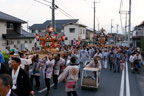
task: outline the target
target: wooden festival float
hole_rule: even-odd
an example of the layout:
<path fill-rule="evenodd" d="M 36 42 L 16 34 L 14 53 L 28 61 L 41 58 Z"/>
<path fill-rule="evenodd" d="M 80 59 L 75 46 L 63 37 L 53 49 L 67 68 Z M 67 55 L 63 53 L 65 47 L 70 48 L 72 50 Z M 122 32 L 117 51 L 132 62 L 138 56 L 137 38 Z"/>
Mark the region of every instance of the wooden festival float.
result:
<path fill-rule="evenodd" d="M 105 31 L 102 27 L 101 32 L 101 33 L 97 35 L 96 36 L 97 40 L 97 44 L 95 45 L 90 45 L 92 46 L 101 47 L 99 46 L 106 47 L 110 47 L 114 46 L 115 48 L 115 45 L 107 45 L 107 41 L 109 37 L 110 39 L 110 36 L 105 34 L 104 31 Z"/>
<path fill-rule="evenodd" d="M 54 29 L 50 29 L 53 31 L 48 31 L 48 34 L 43 37 L 40 38 L 42 47 L 43 47 L 43 50 L 39 51 L 41 52 L 37 52 L 40 56 L 40 58 L 44 56 L 42 55 L 46 55 L 46 54 L 51 52 L 56 53 L 60 53 L 61 54 L 64 52 L 59 52 L 59 48 L 61 47 L 60 43 L 62 39 L 63 42 L 65 39 L 65 35 L 61 36 L 63 37 L 58 37 L 56 32 L 52 32 L 54 31 Z"/>

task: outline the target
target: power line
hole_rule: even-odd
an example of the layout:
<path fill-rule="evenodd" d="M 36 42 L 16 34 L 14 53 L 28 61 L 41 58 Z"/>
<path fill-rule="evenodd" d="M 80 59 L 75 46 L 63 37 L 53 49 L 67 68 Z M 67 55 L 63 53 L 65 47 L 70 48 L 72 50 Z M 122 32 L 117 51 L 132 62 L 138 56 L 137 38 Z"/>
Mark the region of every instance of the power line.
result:
<path fill-rule="evenodd" d="M 33 2 L 33 3 L 25 12 L 21 17 L 21 18 L 25 16 L 32 8 L 34 6 L 35 2 Z"/>
<path fill-rule="evenodd" d="M 52 4 L 52 2 L 46 0 L 42 0 L 48 3 Z"/>
<path fill-rule="evenodd" d="M 73 16 L 72 16 L 61 8 L 59 7 L 58 9 L 60 10 L 71 17 L 74 18 Z"/>
<path fill-rule="evenodd" d="M 78 17 L 84 21 L 89 24 L 89 22 L 87 21 L 85 21 L 87 20 L 79 16 L 70 10 L 66 7 L 61 4 L 57 1 L 56 2 L 64 8 L 66 9 L 74 15 Z M 91 25 L 91 24 L 90 23 L 90 25 Z"/>
<path fill-rule="evenodd" d="M 61 8 L 55 4 L 55 8 L 59 10 L 60 12 L 66 16 L 72 18 L 73 19 L 75 18 Z M 52 3 L 46 0 L 42 0 L 48 3 Z"/>
<path fill-rule="evenodd" d="M 60 12 L 69 18 L 75 19 L 75 18 L 68 14 L 63 11 L 64 10 L 59 9 Z"/>
<path fill-rule="evenodd" d="M 33 0 L 35 1 L 42 4 L 46 6 L 49 6 L 51 9 L 51 6 L 47 4 L 41 2 L 37 0 Z"/>

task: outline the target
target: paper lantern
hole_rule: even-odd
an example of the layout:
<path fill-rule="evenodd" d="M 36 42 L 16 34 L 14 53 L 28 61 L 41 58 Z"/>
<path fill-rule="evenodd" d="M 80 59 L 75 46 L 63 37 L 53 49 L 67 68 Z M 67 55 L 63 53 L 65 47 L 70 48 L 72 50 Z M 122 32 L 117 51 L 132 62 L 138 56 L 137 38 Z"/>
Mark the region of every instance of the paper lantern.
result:
<path fill-rule="evenodd" d="M 65 39 L 65 35 L 62 36 L 62 41 L 66 40 Z"/>
<path fill-rule="evenodd" d="M 75 43 L 78 45 L 79 45 L 79 42 Z"/>
<path fill-rule="evenodd" d="M 54 29 L 53 28 L 48 26 L 48 31 L 49 33 L 54 31 Z"/>
<path fill-rule="evenodd" d="M 36 34 L 36 40 L 39 41 L 39 36 L 40 35 Z"/>
<path fill-rule="evenodd" d="M 56 39 L 57 35 L 56 33 L 53 37 L 54 41 Z"/>
<path fill-rule="evenodd" d="M 56 47 L 54 42 L 53 45 L 54 49 Z"/>

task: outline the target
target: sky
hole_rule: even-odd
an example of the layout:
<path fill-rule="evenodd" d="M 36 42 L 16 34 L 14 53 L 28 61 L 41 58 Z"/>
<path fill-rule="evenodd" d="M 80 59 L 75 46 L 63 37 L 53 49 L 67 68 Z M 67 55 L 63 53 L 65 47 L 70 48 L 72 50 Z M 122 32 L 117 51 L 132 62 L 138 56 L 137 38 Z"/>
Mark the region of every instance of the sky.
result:
<path fill-rule="evenodd" d="M 21 19 L 27 21 L 29 26 L 33 25 L 34 24 L 40 24 L 46 21 L 47 20 L 51 20 L 51 10 L 49 7 L 39 3 L 33 0 L 0 0 L 0 11 L 11 15 Z M 123 2 L 121 8 L 121 10 L 126 11 L 128 11 L 129 5 L 129 0 L 95 0 L 99 3 L 96 3 L 96 30 L 98 30 L 98 23 L 99 25 L 99 29 L 104 28 L 108 34 L 109 33 L 111 32 L 111 19 L 113 27 L 112 32 L 115 33 L 117 29 L 117 24 L 119 25 L 118 29 L 119 33 L 123 33 L 123 27 L 124 29 L 126 18 L 125 20 L 126 15 L 124 14 L 121 15 L 121 21 L 120 18 L 120 13 L 119 15 L 120 5 L 121 1 Z M 91 28 L 93 28 L 93 10 L 94 0 L 55 0 L 55 4 L 57 5 L 71 16 L 71 17 L 66 16 L 59 11 L 61 10 L 57 9 L 55 12 L 55 18 L 58 19 L 80 19 L 79 23 L 81 23 Z M 131 21 L 132 26 L 131 30 L 133 30 L 134 26 L 139 25 L 144 19 L 144 14 L 143 10 L 144 8 L 143 3 L 144 5 L 144 0 L 132 0 L 132 23 Z M 39 1 L 49 5 L 51 5 L 51 3 L 48 3 L 43 0 L 37 0 Z M 26 29 L 27 24 L 25 24 L 24 23 L 23 28 Z M 46 1 L 52 2 L 52 0 L 48 0 Z"/>

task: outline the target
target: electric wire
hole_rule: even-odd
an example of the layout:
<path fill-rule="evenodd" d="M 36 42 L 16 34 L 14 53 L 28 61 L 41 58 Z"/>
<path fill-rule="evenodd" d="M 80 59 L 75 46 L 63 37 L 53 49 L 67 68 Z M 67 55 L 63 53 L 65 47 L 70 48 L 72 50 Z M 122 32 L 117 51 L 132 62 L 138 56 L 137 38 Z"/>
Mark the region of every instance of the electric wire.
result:
<path fill-rule="evenodd" d="M 34 1 L 33 3 L 25 12 L 21 17 L 21 18 L 25 16 L 29 11 L 30 13 L 30 11 L 34 5 L 35 3 Z"/>
<path fill-rule="evenodd" d="M 79 16 L 64 6 L 57 1 L 56 2 L 64 8 L 66 9 L 74 15 L 78 17 L 90 25 L 92 24 L 89 24 L 88 20 L 87 22 L 86 19 L 83 18 Z"/>

